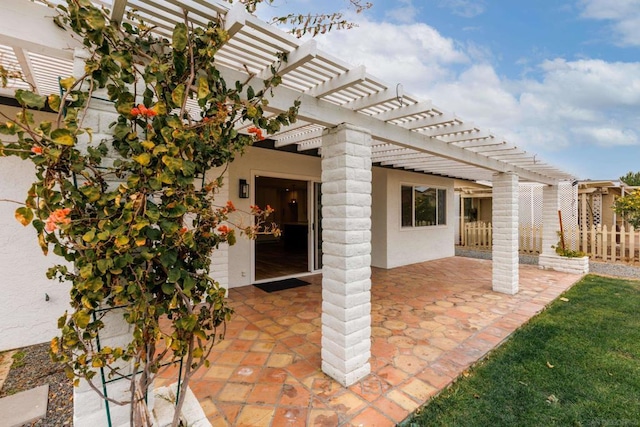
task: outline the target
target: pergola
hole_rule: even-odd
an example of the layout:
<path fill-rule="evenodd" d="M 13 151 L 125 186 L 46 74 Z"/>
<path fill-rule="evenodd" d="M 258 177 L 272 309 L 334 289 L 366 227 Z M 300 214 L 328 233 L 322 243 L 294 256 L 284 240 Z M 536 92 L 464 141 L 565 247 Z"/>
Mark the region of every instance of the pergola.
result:
<path fill-rule="evenodd" d="M 401 93 L 399 84 L 388 84 L 369 74 L 364 66 L 353 67 L 344 61 L 320 50 L 315 40 L 302 41 L 250 15 L 239 2 L 230 8 L 205 0 L 93 0 L 110 10 L 113 22 L 127 21 L 130 13 L 135 13 L 162 36 L 170 37 L 174 23 L 183 22 L 185 10 L 194 26 L 222 17 L 231 38 L 214 59 L 226 81 L 252 81 L 259 87 L 273 65 L 280 70 L 282 84 L 273 90 L 268 109 L 273 113 L 286 110 L 297 100 L 301 101 L 298 122 L 273 136 L 275 147 L 295 146 L 298 152 L 320 148 L 322 156 L 322 182 L 343 189 L 322 193 L 325 226 L 323 281 L 323 370 L 347 386 L 369 373 L 370 319 L 370 236 L 371 166 L 378 165 L 464 180 L 493 182 L 494 212 L 493 278 L 495 290 L 510 293 L 518 292 L 518 182 L 536 182 L 545 184 L 545 249 L 556 243 L 557 188 L 558 182 L 574 180 L 573 176 L 544 162 L 495 134 L 415 96 Z M 7 68 L 19 71 L 40 94 L 58 93 L 58 78 L 72 75 L 78 44 L 52 23 L 53 10 L 27 0 L 4 0 L 0 17 L 0 63 Z M 362 217 L 354 217 L 337 208 L 354 205 L 363 206 Z M 15 88 L 29 86 L 12 80 L 12 89 L 0 90 L 0 95 L 11 97 Z M 355 164 L 350 157 L 354 151 L 366 162 Z M 288 62 L 280 64 L 278 54 L 287 53 Z M 355 239 L 353 230 L 362 230 Z"/>

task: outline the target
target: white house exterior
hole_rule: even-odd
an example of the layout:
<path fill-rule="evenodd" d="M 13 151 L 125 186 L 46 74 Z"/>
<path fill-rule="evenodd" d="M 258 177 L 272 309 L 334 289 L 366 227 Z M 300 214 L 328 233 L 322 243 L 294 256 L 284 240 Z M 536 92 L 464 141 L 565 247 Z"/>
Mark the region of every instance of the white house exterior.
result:
<path fill-rule="evenodd" d="M 282 69 L 284 83 L 273 91 L 269 111 L 283 111 L 300 99 L 299 122 L 273 137 L 274 148 L 288 149 L 292 152 L 253 147 L 230 165 L 219 201 L 232 200 L 238 209 L 248 210 L 251 204 L 271 201 L 269 194 L 296 190 L 300 196 L 279 195 L 285 237 L 294 237 L 287 244 L 306 250 L 307 263 L 292 275 L 323 273 L 322 370 L 346 386 L 369 374 L 371 267 L 390 268 L 454 255 L 455 227 L 454 179 L 493 181 L 494 267 L 494 290 L 511 294 L 518 291 L 518 182 L 537 182 L 545 184 L 545 239 L 550 247 L 556 241 L 554 220 L 558 204 L 557 183 L 574 178 L 518 150 L 507 141 L 411 95 L 399 99 L 395 88 L 366 73 L 365 67 L 353 67 L 317 49 L 314 41 L 304 43 L 258 20 L 239 5 L 228 12 L 221 5 L 185 0 L 157 3 L 164 7 L 164 20 L 182 21 L 181 3 L 201 20 L 211 20 L 219 13 L 226 14 L 226 25 L 234 42 L 221 50 L 215 61 L 227 81 L 246 80 L 250 70 L 257 85 L 262 73 L 267 73 L 279 50 L 287 52 L 289 61 Z M 0 202 L 0 224 L 2 292 L 15 295 L 0 302 L 0 350 L 47 340 L 55 330 L 55 319 L 63 312 L 65 286 L 43 280 L 45 267 L 52 261 L 41 256 L 32 230 L 24 229 L 12 218 L 13 207 Z M 28 70 L 37 88 L 45 94 L 59 73 L 81 63 L 82 51 L 73 51 L 76 46 L 50 19 L 51 11 L 27 0 L 5 0 L 0 17 L 0 49 L 7 53 L 0 61 L 14 60 Z M 214 277 L 227 287 L 246 286 L 261 280 L 258 267 L 261 241 L 239 240 L 235 246 L 220 249 L 214 256 Z M 0 198 L 21 199 L 29 184 L 29 167 L 13 159 L 0 158 Z M 108 138 L 109 113 L 103 102 L 97 102 L 98 108 L 92 116 L 94 133 Z M 115 0 L 113 20 L 119 21 L 134 2 Z M 241 179 L 249 184 L 248 198 L 240 198 Z M 242 49 L 255 49 L 260 45 L 260 55 L 247 56 Z M 14 307 L 20 305 L 24 315 L 16 316 Z M 153 23 L 155 16 L 145 16 L 145 21 Z M 20 260 L 38 260 L 25 266 Z M 42 58 L 52 59 L 48 68 Z M 43 303 L 45 291 L 51 299 Z M 17 331 L 10 337 L 5 331 Z"/>

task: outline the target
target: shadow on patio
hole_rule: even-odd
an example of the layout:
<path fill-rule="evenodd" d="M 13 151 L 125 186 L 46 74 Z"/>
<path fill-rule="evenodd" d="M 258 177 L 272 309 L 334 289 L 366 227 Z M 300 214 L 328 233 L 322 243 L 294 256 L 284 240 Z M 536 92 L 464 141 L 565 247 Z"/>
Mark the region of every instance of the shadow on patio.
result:
<path fill-rule="evenodd" d="M 532 266 L 520 265 L 520 293 L 512 297 L 491 291 L 491 261 L 455 257 L 388 270 L 372 269 L 372 374 L 347 389 L 321 372 L 320 342 L 321 338 L 321 279 L 319 275 L 308 278 L 312 285 L 268 294 L 252 286 L 231 289 L 229 298 L 237 313 L 229 324 L 226 338 L 211 354 L 211 367 L 198 372 L 191 385 L 213 426 L 394 426 L 449 383 L 579 279 L 576 275 L 541 270 Z M 164 378 L 175 378 L 170 371 Z"/>

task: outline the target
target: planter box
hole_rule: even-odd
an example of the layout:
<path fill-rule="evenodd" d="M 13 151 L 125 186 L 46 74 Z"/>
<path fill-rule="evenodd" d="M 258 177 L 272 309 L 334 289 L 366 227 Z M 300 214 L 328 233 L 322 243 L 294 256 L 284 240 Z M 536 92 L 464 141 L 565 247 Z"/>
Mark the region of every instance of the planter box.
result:
<path fill-rule="evenodd" d="M 551 255 L 541 254 L 539 257 L 539 268 L 546 269 L 575 274 L 587 274 L 589 271 L 589 256 L 571 258 L 567 257 L 563 257 L 555 254 Z"/>

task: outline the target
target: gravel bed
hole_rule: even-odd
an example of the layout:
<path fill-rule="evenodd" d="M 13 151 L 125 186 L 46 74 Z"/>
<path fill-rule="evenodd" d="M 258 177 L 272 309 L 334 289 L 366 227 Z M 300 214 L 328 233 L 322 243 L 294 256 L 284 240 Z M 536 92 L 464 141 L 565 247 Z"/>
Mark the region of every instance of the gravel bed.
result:
<path fill-rule="evenodd" d="M 17 349 L 12 366 L 0 392 L 0 398 L 9 395 L 28 390 L 41 385 L 49 384 L 48 406 L 45 418 L 23 426 L 40 427 L 60 427 L 73 425 L 73 388 L 72 381 L 67 378 L 62 365 L 52 362 L 48 353 L 49 343 Z"/>

